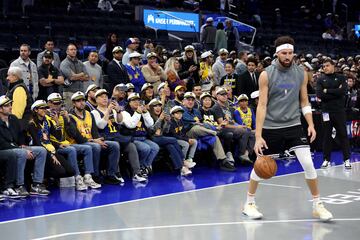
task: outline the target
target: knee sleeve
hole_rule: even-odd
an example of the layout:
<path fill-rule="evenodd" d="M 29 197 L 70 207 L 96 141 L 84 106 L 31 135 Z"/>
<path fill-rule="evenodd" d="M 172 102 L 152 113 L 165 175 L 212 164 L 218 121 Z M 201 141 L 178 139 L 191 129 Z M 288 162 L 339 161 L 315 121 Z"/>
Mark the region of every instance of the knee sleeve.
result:
<path fill-rule="evenodd" d="M 317 178 L 317 174 L 315 169 L 313 163 L 311 155 L 310 148 L 304 147 L 303 148 L 299 148 L 294 150 L 295 154 L 304 170 L 306 179 L 315 179 Z"/>
<path fill-rule="evenodd" d="M 253 168 L 250 175 L 250 179 L 251 179 L 258 182 L 264 179 L 261 178 L 256 174 L 254 169 Z"/>

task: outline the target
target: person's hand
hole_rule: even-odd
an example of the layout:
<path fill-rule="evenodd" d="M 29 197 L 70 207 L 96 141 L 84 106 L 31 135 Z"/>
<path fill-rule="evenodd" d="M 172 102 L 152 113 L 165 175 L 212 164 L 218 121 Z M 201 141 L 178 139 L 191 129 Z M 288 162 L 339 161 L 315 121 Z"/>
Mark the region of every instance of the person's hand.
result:
<path fill-rule="evenodd" d="M 189 139 L 188 142 L 191 146 L 192 145 L 195 143 L 195 139 Z"/>
<path fill-rule="evenodd" d="M 67 119 L 69 121 L 70 121 L 69 114 L 67 110 L 64 109 L 60 111 L 60 115 Z"/>
<path fill-rule="evenodd" d="M 323 93 L 327 93 L 327 89 L 323 89 Z"/>
<path fill-rule="evenodd" d="M 94 142 L 99 144 L 101 147 L 101 148 L 106 149 L 108 146 L 105 142 L 103 138 L 96 138 L 98 139 L 94 139 Z"/>
<path fill-rule="evenodd" d="M 58 125 L 59 118 L 58 114 L 54 111 L 51 111 L 49 114 L 49 115 Z"/>
<path fill-rule="evenodd" d="M 268 149 L 268 147 L 265 140 L 261 137 L 257 137 L 255 143 L 254 148 L 254 152 L 255 152 L 257 156 L 262 155 L 263 155 L 263 149 Z"/>
<path fill-rule="evenodd" d="M 59 165 L 60 167 L 61 164 L 57 158 L 54 154 L 52 154 L 52 158 L 53 162 L 55 165 Z"/>
<path fill-rule="evenodd" d="M 33 160 L 34 158 L 34 156 L 31 150 L 26 150 L 27 154 L 27 160 Z"/>
<path fill-rule="evenodd" d="M 192 72 L 196 71 L 197 67 L 193 65 L 191 65 L 188 71 L 191 72 Z"/>
<path fill-rule="evenodd" d="M 316 136 L 316 132 L 314 126 L 312 125 L 308 127 L 308 135 L 310 138 L 310 143 L 311 143 L 315 140 Z"/>
<path fill-rule="evenodd" d="M 108 113 L 112 113 L 112 111 L 115 107 L 115 105 L 111 103 L 109 104 L 107 109 Z"/>

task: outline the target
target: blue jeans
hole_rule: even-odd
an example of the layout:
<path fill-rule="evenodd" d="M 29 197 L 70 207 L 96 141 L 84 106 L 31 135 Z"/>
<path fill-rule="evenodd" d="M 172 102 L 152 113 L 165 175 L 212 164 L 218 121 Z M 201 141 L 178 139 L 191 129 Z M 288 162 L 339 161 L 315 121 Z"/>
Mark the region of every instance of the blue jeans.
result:
<path fill-rule="evenodd" d="M 150 167 L 152 164 L 159 151 L 159 146 L 151 140 L 144 138 L 135 137 L 134 140 L 134 144 L 135 144 L 139 154 L 139 159 L 142 166 Z"/>
<path fill-rule="evenodd" d="M 78 155 L 83 155 L 84 157 L 85 174 L 88 174 L 93 173 L 93 155 L 91 146 L 80 144 L 74 144 L 61 149 L 56 150 L 59 154 L 66 155 L 68 160 L 75 171 L 75 176 L 81 175 L 80 174 L 77 158 Z"/>
<path fill-rule="evenodd" d="M 39 146 L 28 146 L 30 147 L 22 148 L 16 148 L 12 150 L 16 153 L 18 159 L 17 174 L 16 185 L 21 186 L 19 185 L 24 185 L 24 172 L 26 164 L 27 158 L 27 153 L 26 149 L 32 151 L 34 158 L 33 162 L 34 160 L 33 182 L 36 183 L 43 183 L 45 165 L 46 161 L 47 154 L 47 150 L 43 147 Z"/>
<path fill-rule="evenodd" d="M 177 139 L 173 137 L 159 136 L 155 136 L 151 139 L 161 147 L 163 147 L 167 150 L 174 165 L 175 169 L 179 169 L 183 166 L 184 156 L 180 146 L 177 141 Z"/>
<path fill-rule="evenodd" d="M 118 163 L 120 156 L 120 146 L 118 142 L 112 141 L 105 141 L 105 143 L 109 146 L 105 149 L 102 149 L 100 145 L 96 143 L 92 142 L 87 142 L 83 144 L 91 146 L 93 155 L 93 161 L 94 175 L 99 177 L 100 173 L 100 161 L 101 153 L 104 152 L 107 156 L 107 162 L 108 160 L 107 167 L 108 165 L 107 174 L 110 176 L 115 175 L 115 174 L 118 170 Z"/>

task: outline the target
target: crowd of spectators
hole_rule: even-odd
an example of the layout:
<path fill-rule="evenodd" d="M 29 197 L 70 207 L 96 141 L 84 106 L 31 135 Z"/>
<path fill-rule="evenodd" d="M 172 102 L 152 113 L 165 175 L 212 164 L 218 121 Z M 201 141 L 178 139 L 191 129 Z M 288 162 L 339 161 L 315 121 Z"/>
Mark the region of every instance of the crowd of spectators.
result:
<path fill-rule="evenodd" d="M 141 51 L 139 38 L 133 37 L 128 39 L 123 47 L 118 45 L 116 34 L 111 33 L 99 52 L 91 50 L 85 63 L 77 59 L 77 46 L 71 43 L 67 46 L 65 59 L 61 59 L 54 51 L 54 42 L 49 38 L 44 45 L 44 51 L 38 54 L 36 64 L 30 59 L 32 49 L 26 44 L 21 44 L 18 59 L 12 62 L 8 72 L 8 93 L 0 98 L 0 158 L 6 162 L 4 195 L 8 197 L 25 197 L 31 194 L 49 195 L 43 179 L 73 179 L 77 190 L 82 191 L 88 188 L 99 188 L 103 184 L 121 184 L 125 181 L 120 172 L 121 161 L 127 162 L 131 172 L 130 179 L 135 182 L 147 182 L 153 171 L 153 161 L 170 161 L 173 169 L 178 170 L 180 175 L 189 176 L 196 164 L 196 153 L 200 151 L 211 151 L 221 170 L 235 171 L 238 164 L 252 163 L 259 74 L 275 60 L 269 56 L 263 57 L 244 51 L 238 53 L 222 48 L 215 53 L 208 51 L 198 52 L 193 45 L 171 51 L 159 46 L 154 47 L 150 39 L 145 42 Z M 360 65 L 360 55 L 333 59 L 336 65 L 336 71 L 347 76 L 348 92 L 345 107 L 353 118 L 359 107 L 358 92 Z M 322 73 L 322 62 L 330 57 L 319 53 L 315 56 L 308 54 L 295 55 L 294 64 L 302 65 L 309 76 L 308 89 L 309 94 L 316 94 L 316 81 Z M 166 152 L 165 157 L 158 154 L 161 149 Z M 215 45 L 207 45 L 212 49 Z"/>

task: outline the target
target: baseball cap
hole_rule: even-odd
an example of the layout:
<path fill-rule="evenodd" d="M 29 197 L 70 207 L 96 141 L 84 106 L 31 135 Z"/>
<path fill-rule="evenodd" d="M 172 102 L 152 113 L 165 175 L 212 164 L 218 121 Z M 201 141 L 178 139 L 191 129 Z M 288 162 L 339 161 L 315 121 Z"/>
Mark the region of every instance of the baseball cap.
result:
<path fill-rule="evenodd" d="M 71 100 L 74 101 L 82 99 L 85 99 L 85 96 L 83 92 L 79 91 L 75 92 L 71 97 Z"/>
<path fill-rule="evenodd" d="M 101 95 L 104 94 L 110 95 L 109 94 L 105 89 L 100 89 L 98 90 L 97 90 L 95 94 L 95 98 L 96 98 Z"/>
<path fill-rule="evenodd" d="M 179 85 L 175 88 L 174 92 L 176 92 L 181 89 L 184 89 L 182 90 L 186 91 L 186 87 L 181 85 Z"/>
<path fill-rule="evenodd" d="M 153 88 L 153 85 L 150 83 L 147 83 L 143 84 L 143 85 L 141 89 L 141 92 L 145 91 L 147 88 Z"/>
<path fill-rule="evenodd" d="M 47 50 L 46 52 L 45 50 L 43 57 L 48 58 L 53 58 L 53 53 L 52 52 Z"/>
<path fill-rule="evenodd" d="M 208 51 L 207 51 L 203 53 L 202 52 L 201 57 L 203 59 L 213 55 L 212 52 Z"/>
<path fill-rule="evenodd" d="M 209 92 L 205 92 L 200 95 L 200 100 L 201 100 L 206 97 L 208 97 L 212 98 L 211 94 Z"/>
<path fill-rule="evenodd" d="M 184 109 L 180 106 L 175 106 L 171 108 L 170 113 L 171 114 L 173 114 L 177 112 L 184 112 Z"/>
<path fill-rule="evenodd" d="M 150 106 L 152 106 L 155 105 L 153 106 L 161 104 L 162 106 L 162 102 L 156 98 L 152 99 L 149 103 Z"/>
<path fill-rule="evenodd" d="M 192 92 L 187 92 L 184 94 L 184 98 L 194 98 L 195 100 L 196 97 L 194 93 Z"/>
<path fill-rule="evenodd" d="M 112 53 L 120 52 L 124 52 L 125 51 L 121 48 L 123 47 L 117 46 L 113 48 Z"/>
<path fill-rule="evenodd" d="M 134 58 L 140 58 L 141 56 L 141 54 L 135 51 L 135 52 L 129 54 L 129 59 Z"/>
<path fill-rule="evenodd" d="M 86 95 L 90 92 L 88 91 L 93 91 L 97 89 L 99 89 L 101 88 L 96 85 L 96 84 L 92 84 L 88 86 L 85 92 L 85 96 Z"/>
<path fill-rule="evenodd" d="M 238 97 L 238 101 L 245 100 L 249 100 L 249 99 L 246 94 L 242 94 Z"/>
<path fill-rule="evenodd" d="M 121 91 L 125 91 L 125 93 L 128 89 L 126 85 L 122 83 L 121 84 L 117 84 L 115 87 L 116 90 Z"/>
<path fill-rule="evenodd" d="M 31 105 L 31 109 L 32 111 L 36 108 L 44 107 L 48 107 L 47 103 L 45 102 L 47 101 L 42 100 L 38 100 L 36 101 Z"/>
<path fill-rule="evenodd" d="M 227 49 L 223 48 L 221 48 L 218 52 L 219 55 L 224 53 L 228 54 L 229 53 Z"/>
<path fill-rule="evenodd" d="M 2 95 L 0 98 L 0 106 L 2 106 L 8 104 L 12 102 L 12 100 L 5 95 Z"/>
<path fill-rule="evenodd" d="M 127 83 L 126 86 L 128 90 L 131 89 L 135 89 L 134 85 L 131 83 Z"/>
<path fill-rule="evenodd" d="M 61 102 L 62 100 L 62 98 L 60 94 L 58 93 L 52 93 L 47 97 L 47 101 L 56 102 Z"/>
<path fill-rule="evenodd" d="M 136 100 L 137 99 L 141 99 L 138 93 L 131 93 L 128 97 L 128 101 Z"/>
<path fill-rule="evenodd" d="M 125 43 L 125 47 L 127 47 L 131 44 L 133 44 L 137 43 L 136 39 L 132 38 L 128 38 L 130 39 L 127 39 Z"/>
<path fill-rule="evenodd" d="M 146 57 L 149 58 L 153 57 L 157 57 L 157 54 L 155 52 L 151 52 L 147 54 Z"/>
<path fill-rule="evenodd" d="M 225 88 L 221 87 L 216 90 L 216 95 L 221 94 L 222 95 L 223 94 L 227 94 L 227 90 Z"/>

